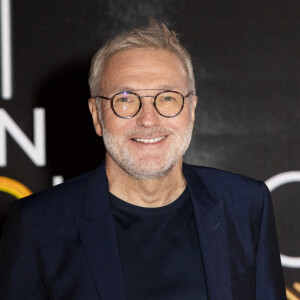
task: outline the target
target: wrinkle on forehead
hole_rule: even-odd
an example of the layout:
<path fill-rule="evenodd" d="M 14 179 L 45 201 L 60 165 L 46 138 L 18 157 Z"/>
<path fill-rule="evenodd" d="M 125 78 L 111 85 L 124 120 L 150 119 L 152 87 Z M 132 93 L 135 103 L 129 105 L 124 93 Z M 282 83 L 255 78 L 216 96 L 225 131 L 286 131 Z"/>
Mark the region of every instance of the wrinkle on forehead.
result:
<path fill-rule="evenodd" d="M 143 48 L 136 49 L 132 49 L 119 52 L 112 56 L 104 69 L 102 77 L 102 91 L 106 93 L 116 93 L 123 90 L 152 89 L 177 89 L 180 87 L 182 92 L 187 89 L 187 73 L 180 59 L 173 53 L 167 50 Z"/>

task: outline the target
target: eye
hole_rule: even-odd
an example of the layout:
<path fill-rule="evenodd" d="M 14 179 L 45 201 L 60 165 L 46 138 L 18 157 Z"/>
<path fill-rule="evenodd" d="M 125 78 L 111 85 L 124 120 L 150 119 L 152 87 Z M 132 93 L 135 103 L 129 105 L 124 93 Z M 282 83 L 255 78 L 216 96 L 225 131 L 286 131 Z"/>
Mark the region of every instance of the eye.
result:
<path fill-rule="evenodd" d="M 171 101 L 172 99 L 172 97 L 168 96 L 166 96 L 162 99 L 165 101 Z"/>
<path fill-rule="evenodd" d="M 127 93 L 129 94 L 122 93 L 122 94 L 116 96 L 113 101 L 113 105 L 116 106 L 123 106 L 121 107 L 128 106 L 134 106 L 138 105 L 139 101 L 139 99 L 136 95 Z"/>
<path fill-rule="evenodd" d="M 116 101 L 116 102 L 123 103 L 127 103 L 131 101 L 131 99 L 127 97 L 119 97 L 121 98 L 117 98 Z"/>
<path fill-rule="evenodd" d="M 159 97 L 159 101 L 164 102 L 173 102 L 177 100 L 176 97 L 171 96 L 173 95 L 162 95 L 162 97 Z"/>
<path fill-rule="evenodd" d="M 164 95 L 161 99 L 162 101 L 171 102 L 169 101 L 174 101 L 175 99 L 175 98 L 169 95 Z"/>

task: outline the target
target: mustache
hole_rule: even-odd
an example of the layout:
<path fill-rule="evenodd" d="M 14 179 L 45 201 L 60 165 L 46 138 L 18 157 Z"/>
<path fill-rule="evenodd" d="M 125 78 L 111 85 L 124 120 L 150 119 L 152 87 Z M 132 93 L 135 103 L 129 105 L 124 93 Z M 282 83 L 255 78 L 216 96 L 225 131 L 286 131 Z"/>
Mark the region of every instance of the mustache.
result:
<path fill-rule="evenodd" d="M 168 128 L 138 128 L 140 129 L 135 129 L 127 131 L 125 134 L 126 138 L 142 137 L 145 138 L 153 138 L 159 136 L 164 136 L 168 135 L 173 134 L 176 132 L 174 129 Z"/>

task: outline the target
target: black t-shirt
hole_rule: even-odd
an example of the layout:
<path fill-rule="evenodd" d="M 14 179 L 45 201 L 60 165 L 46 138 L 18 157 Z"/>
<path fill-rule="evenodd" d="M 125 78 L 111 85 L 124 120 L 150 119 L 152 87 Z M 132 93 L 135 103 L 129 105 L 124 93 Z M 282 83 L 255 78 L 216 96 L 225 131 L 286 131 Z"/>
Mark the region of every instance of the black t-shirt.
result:
<path fill-rule="evenodd" d="M 178 199 L 166 206 L 155 208 L 146 208 L 132 205 L 110 194 L 111 205 L 113 214 L 121 263 L 127 298 L 129 300 L 198 300 L 207 299 L 203 267 L 193 208 L 188 190 L 187 188 Z"/>

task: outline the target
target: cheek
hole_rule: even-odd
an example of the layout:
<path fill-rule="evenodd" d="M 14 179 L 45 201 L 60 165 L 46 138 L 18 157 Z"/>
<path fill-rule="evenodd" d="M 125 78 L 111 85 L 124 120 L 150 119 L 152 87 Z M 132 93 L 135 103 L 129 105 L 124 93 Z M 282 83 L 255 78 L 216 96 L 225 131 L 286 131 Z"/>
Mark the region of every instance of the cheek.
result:
<path fill-rule="evenodd" d="M 177 123 L 180 128 L 182 129 L 184 127 L 188 126 L 192 121 L 192 115 L 191 110 L 189 105 L 185 107 L 184 108 L 180 115 L 179 116 L 178 123 Z"/>

